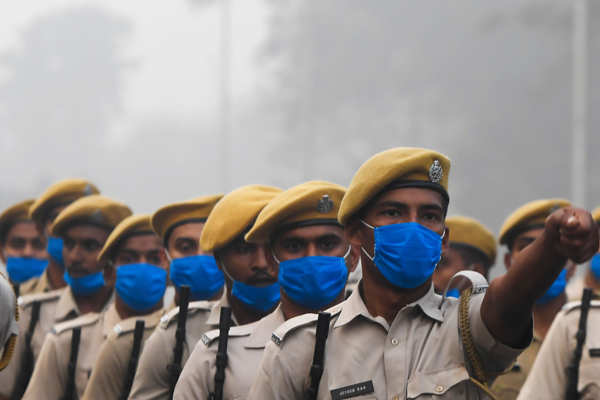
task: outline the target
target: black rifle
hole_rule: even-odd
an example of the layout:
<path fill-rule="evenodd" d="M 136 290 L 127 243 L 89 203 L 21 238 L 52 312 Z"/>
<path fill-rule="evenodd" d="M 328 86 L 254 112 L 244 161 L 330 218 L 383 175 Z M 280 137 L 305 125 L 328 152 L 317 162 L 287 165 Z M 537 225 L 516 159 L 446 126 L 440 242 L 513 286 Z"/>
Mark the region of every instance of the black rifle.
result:
<path fill-rule="evenodd" d="M 25 345 L 23 357 L 23 363 L 18 375 L 15 386 L 11 395 L 11 400 L 16 400 L 21 399 L 27 387 L 34 368 L 34 358 L 31 346 L 32 339 L 40 314 L 41 302 L 37 301 L 32 304 L 31 318 L 29 322 L 28 328 L 24 338 L 25 339 L 24 343 Z"/>
<path fill-rule="evenodd" d="M 227 307 L 222 307 L 220 312 L 219 331 L 219 337 L 218 348 L 216 356 L 216 370 L 214 380 L 215 384 L 214 391 L 210 393 L 208 399 L 211 400 L 223 400 L 223 392 L 225 377 L 225 371 L 227 364 L 227 347 L 229 335 L 229 329 L 231 325 L 231 308 Z"/>
<path fill-rule="evenodd" d="M 583 292 L 581 303 L 581 308 L 578 329 L 576 336 L 576 346 L 573 357 L 570 364 L 567 367 L 567 383 L 566 400 L 575 400 L 579 398 L 578 391 L 579 370 L 580 362 L 582 357 L 583 347 L 585 343 L 587 331 L 587 320 L 593 292 L 592 289 L 586 288 Z"/>
<path fill-rule="evenodd" d="M 68 372 L 66 388 L 65 393 L 62 400 L 74 400 L 78 397 L 76 392 L 75 379 L 76 369 L 78 357 L 80 340 L 81 336 L 81 327 L 77 327 L 72 330 L 70 357 L 68 368 Z"/>
<path fill-rule="evenodd" d="M 190 294 L 190 286 L 186 285 L 182 285 L 179 289 L 179 308 L 177 326 L 175 337 L 176 340 L 173 352 L 173 362 L 166 367 L 169 374 L 169 399 L 173 398 L 174 389 L 182 369 L 181 364 L 183 353 L 183 347 L 186 335 L 186 327 Z"/>
<path fill-rule="evenodd" d="M 328 335 L 331 316 L 331 313 L 319 312 L 318 316 L 316 332 L 316 338 L 314 350 L 313 361 L 310 371 L 310 385 L 306 393 L 305 398 L 307 400 L 316 400 L 317 398 L 319 385 L 324 369 L 324 360 L 325 346 Z"/>
<path fill-rule="evenodd" d="M 135 374 L 137 367 L 142 343 L 145 324 L 143 320 L 137 320 L 135 326 L 133 342 L 129 363 L 124 385 L 123 390 L 120 397 L 121 400 L 126 400 L 129 396 L 130 391 L 133 383 Z"/>

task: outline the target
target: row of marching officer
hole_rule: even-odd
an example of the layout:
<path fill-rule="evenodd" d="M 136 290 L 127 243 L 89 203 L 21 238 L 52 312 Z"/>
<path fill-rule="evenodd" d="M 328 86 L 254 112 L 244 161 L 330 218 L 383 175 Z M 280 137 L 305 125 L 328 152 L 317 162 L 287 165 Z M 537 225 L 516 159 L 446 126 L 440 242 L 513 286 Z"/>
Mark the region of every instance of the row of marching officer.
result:
<path fill-rule="evenodd" d="M 212 399 L 369 398 L 516 398 L 527 374 L 531 375 L 520 395 L 524 398 L 563 398 L 575 378 L 576 395 L 588 396 L 598 390 L 598 370 L 591 367 L 599 352 L 592 338 L 561 350 L 568 365 L 553 367 L 555 388 L 540 397 L 536 391 L 547 372 L 535 373 L 550 363 L 533 362 L 539 350 L 539 359 L 553 359 L 558 338 L 574 336 L 571 322 L 558 329 L 552 321 L 589 313 L 592 330 L 597 303 L 587 300 L 566 305 L 565 285 L 572 267 L 593 257 L 598 247 L 598 228 L 590 213 L 559 199 L 540 200 L 523 206 L 508 217 L 500 233 L 500 243 L 507 246 L 506 273 L 487 285 L 486 276 L 497 254 L 494 236 L 477 221 L 462 217 L 446 217 L 450 198 L 448 190 L 450 161 L 437 151 L 415 148 L 396 148 L 375 155 L 359 168 L 348 189 L 329 182 L 310 181 L 286 190 L 260 185 L 247 185 L 223 196 L 215 194 L 165 206 L 151 215 L 133 215 L 126 205 L 103 196 L 93 184 L 84 180 L 67 180 L 53 185 L 36 200 L 20 203 L 0 216 L 0 238 L 10 281 L 19 294 L 19 336 L 12 335 L 12 360 L 0 374 L 0 398 L 107 399 L 208 398 Z M 9 253 L 14 237 L 20 237 L 28 254 Z M 594 258 L 582 286 L 594 286 Z M 165 292 L 169 281 L 175 288 L 172 308 Z M 571 355 L 581 353 L 575 364 Z"/>

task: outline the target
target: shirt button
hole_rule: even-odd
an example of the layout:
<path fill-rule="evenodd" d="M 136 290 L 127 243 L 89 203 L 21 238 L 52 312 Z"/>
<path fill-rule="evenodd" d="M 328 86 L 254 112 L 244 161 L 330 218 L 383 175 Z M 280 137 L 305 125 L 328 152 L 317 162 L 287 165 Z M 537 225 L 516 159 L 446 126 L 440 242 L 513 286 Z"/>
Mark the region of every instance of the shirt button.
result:
<path fill-rule="evenodd" d="M 443 386 L 439 385 L 435 387 L 435 391 L 438 393 L 439 393 L 443 392 L 444 388 Z"/>
<path fill-rule="evenodd" d="M 397 340 L 399 339 L 393 338 L 391 340 L 392 345 L 398 345 L 399 341 Z"/>

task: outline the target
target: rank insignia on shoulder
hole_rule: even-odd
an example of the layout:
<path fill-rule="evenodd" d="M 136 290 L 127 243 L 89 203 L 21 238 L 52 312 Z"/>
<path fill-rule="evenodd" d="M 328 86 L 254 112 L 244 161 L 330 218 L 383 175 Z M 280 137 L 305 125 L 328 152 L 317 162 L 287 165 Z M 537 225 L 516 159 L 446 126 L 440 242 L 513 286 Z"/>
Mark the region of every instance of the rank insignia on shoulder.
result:
<path fill-rule="evenodd" d="M 593 348 L 589 349 L 589 356 L 592 358 L 600 357 L 600 348 Z"/>
<path fill-rule="evenodd" d="M 281 344 L 281 340 L 277 335 L 273 334 L 272 333 L 271 339 L 275 344 L 279 346 Z"/>
<path fill-rule="evenodd" d="M 325 214 L 331 211 L 332 210 L 334 205 L 332 201 L 329 197 L 328 195 L 323 195 L 319 201 L 317 205 L 317 211 L 320 213 Z"/>
<path fill-rule="evenodd" d="M 434 160 L 434 161 L 430 167 L 429 172 L 429 177 L 430 181 L 434 183 L 438 183 L 442 180 L 444 171 L 439 161 L 440 160 Z"/>

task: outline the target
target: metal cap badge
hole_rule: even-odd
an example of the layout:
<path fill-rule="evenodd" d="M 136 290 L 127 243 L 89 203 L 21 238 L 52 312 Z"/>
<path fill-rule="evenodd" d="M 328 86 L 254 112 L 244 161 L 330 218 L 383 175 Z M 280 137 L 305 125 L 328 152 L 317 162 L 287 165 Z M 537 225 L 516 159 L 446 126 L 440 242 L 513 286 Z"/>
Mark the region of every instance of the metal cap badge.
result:
<path fill-rule="evenodd" d="M 429 177 L 430 181 L 434 183 L 438 183 L 442 180 L 443 176 L 443 169 L 439 161 L 440 160 L 434 160 L 434 161 L 430 167 L 429 172 Z"/>
<path fill-rule="evenodd" d="M 328 213 L 332 210 L 334 205 L 332 201 L 329 197 L 328 195 L 323 195 L 319 201 L 317 205 L 317 211 L 320 213 L 324 214 Z"/>

